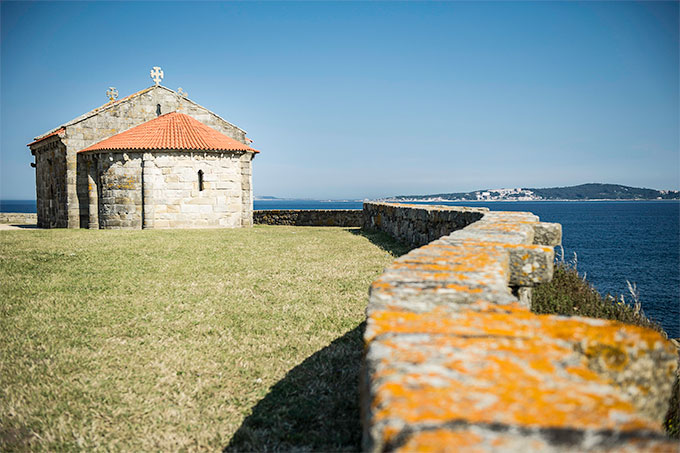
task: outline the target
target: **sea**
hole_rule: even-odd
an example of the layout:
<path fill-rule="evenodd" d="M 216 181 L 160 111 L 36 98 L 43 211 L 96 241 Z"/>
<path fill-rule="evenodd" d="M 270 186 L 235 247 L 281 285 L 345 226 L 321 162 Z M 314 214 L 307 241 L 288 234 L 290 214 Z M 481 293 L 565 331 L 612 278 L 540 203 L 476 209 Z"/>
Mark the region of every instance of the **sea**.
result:
<path fill-rule="evenodd" d="M 680 338 L 680 203 L 676 200 L 660 201 L 544 201 L 480 202 L 441 202 L 421 203 L 455 206 L 476 206 L 505 211 L 529 211 L 539 216 L 542 221 L 560 223 L 563 228 L 563 252 L 565 261 L 576 261 L 577 270 L 602 294 L 610 294 L 618 298 L 622 294 L 627 301 L 632 301 L 627 282 L 636 285 L 643 310 L 647 316 L 661 324 L 671 338 Z M 280 209 L 362 209 L 362 201 L 284 200 L 254 200 L 254 210 Z M 36 212 L 36 201 L 0 200 L 0 212 Z"/>

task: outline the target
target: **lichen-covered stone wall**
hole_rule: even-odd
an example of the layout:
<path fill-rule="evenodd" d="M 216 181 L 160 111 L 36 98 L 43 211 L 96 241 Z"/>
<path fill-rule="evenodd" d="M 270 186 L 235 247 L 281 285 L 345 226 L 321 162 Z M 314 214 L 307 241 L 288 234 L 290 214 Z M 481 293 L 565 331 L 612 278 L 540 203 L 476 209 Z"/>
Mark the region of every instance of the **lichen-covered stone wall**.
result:
<path fill-rule="evenodd" d="M 580 452 L 585 451 L 675 451 L 678 445 L 665 438 L 661 423 L 667 409 L 678 355 L 672 344 L 655 331 L 605 320 L 533 314 L 519 298 L 517 288 L 528 288 L 552 278 L 553 246 L 558 244 L 561 236 L 559 225 L 542 223 L 531 213 L 484 212 L 479 220 L 398 258 L 371 286 L 365 335 L 366 350 L 361 384 L 364 451 L 518 451 Z M 386 205 L 364 206 L 365 210 L 383 216 L 374 226 L 390 225 L 389 230 L 404 231 L 394 223 L 419 217 L 420 206 Z"/>
<path fill-rule="evenodd" d="M 363 223 L 363 214 L 361 210 L 260 210 L 253 213 L 254 224 L 283 225 L 306 226 L 326 226 L 349 227 L 361 227 Z"/>

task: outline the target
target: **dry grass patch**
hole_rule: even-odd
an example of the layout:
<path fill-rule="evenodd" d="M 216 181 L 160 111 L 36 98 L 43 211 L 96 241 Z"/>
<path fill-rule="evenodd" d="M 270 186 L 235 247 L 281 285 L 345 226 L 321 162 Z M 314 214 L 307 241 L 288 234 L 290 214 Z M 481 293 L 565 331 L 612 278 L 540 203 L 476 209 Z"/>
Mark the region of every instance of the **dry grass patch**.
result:
<path fill-rule="evenodd" d="M 0 449 L 46 450 L 156 450 L 244 448 L 253 449 L 357 449 L 360 434 L 355 383 L 361 351 L 360 331 L 369 283 L 404 249 L 382 235 L 368 235 L 343 228 L 257 227 L 247 230 L 113 231 L 64 230 L 0 232 Z M 298 410 L 301 401 L 322 400 L 340 420 L 335 427 L 323 422 L 316 423 Z M 307 374 L 316 374 L 321 387 L 341 395 L 321 395 L 325 390 L 314 389 Z M 272 404 L 285 410 L 273 414 L 269 421 L 260 408 Z M 307 425 L 307 435 L 291 434 L 291 426 L 299 431 Z M 323 411 L 311 415 L 324 418 Z"/>

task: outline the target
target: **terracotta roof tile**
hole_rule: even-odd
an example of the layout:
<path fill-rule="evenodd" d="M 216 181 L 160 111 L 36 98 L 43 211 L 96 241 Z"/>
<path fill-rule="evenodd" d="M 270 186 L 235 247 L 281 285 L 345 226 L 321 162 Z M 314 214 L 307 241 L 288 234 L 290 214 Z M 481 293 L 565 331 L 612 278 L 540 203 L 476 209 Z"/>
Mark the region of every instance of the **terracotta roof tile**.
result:
<path fill-rule="evenodd" d="M 191 150 L 214 151 L 245 151 L 257 153 L 260 152 L 234 139 L 229 137 L 185 114 L 177 112 L 171 112 L 144 123 L 85 148 L 79 152 L 102 150 Z"/>
<path fill-rule="evenodd" d="M 41 137 L 26 145 L 27 146 L 29 147 L 39 142 L 51 137 L 56 136 L 64 132 L 66 128 L 62 127 L 48 134 Z"/>

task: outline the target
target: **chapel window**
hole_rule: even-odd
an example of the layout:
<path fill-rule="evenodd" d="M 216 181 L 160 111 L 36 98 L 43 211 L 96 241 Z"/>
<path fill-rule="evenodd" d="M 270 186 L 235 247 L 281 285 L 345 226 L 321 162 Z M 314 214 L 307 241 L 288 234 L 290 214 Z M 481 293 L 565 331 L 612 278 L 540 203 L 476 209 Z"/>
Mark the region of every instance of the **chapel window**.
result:
<path fill-rule="evenodd" d="M 198 172 L 198 183 L 199 191 L 203 191 L 204 189 L 204 185 L 203 172 L 204 171 L 200 170 Z"/>
<path fill-rule="evenodd" d="M 161 105 L 159 104 L 157 104 L 156 108 L 156 112 L 157 116 L 160 116 L 161 114 Z"/>

